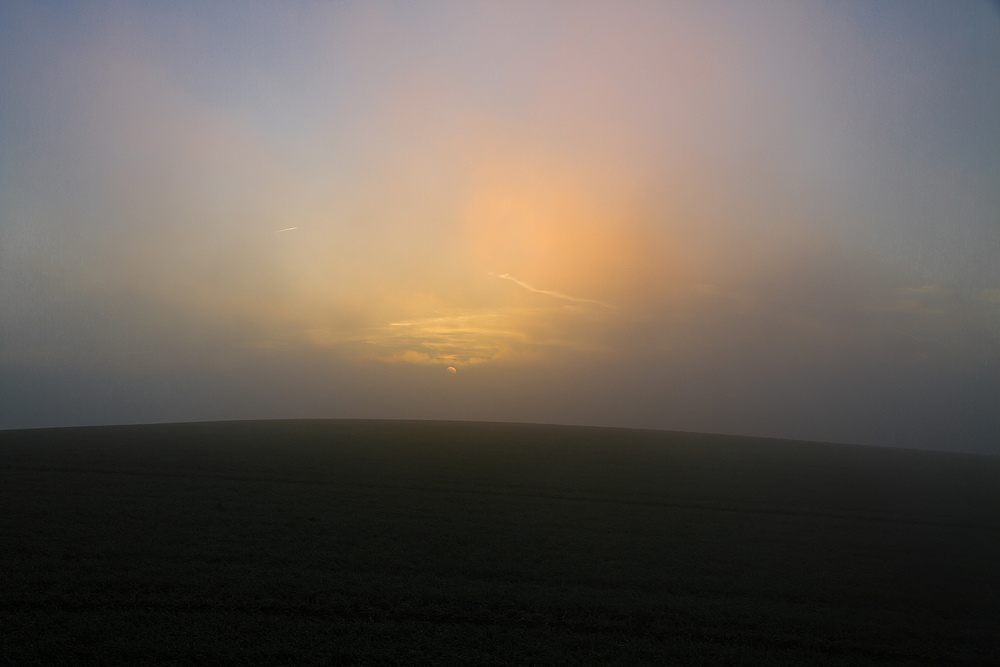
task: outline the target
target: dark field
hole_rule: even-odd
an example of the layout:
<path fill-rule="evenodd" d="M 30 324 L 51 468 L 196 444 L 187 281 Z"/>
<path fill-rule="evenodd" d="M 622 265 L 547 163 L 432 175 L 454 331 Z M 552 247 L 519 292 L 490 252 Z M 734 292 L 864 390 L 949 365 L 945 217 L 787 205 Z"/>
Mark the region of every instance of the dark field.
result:
<path fill-rule="evenodd" d="M 966 455 L 690 434 L 525 425 L 418 422 L 301 421 L 187 424 L 0 432 L 0 664 L 661 664 L 1000 665 L 1000 457 Z"/>

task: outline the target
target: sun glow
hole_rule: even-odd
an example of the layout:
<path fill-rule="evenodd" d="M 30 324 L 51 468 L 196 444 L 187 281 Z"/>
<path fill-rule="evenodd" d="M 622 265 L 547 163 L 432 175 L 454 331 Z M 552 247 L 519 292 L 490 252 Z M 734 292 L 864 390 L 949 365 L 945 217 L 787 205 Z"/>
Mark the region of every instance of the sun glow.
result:
<path fill-rule="evenodd" d="M 615 179 L 608 171 L 584 177 L 578 166 L 528 157 L 494 158 L 471 170 L 475 176 L 462 188 L 450 183 L 451 206 L 418 214 L 454 220 L 451 225 L 442 223 L 439 247 L 419 251 L 429 262 L 411 267 L 405 245 L 399 245 L 400 261 L 393 269 L 351 284 L 352 293 L 368 295 L 356 324 L 330 318 L 326 304 L 339 298 L 335 286 L 327 297 L 308 298 L 306 341 L 343 358 L 459 368 L 488 363 L 511 364 L 543 364 L 581 355 L 590 356 L 610 352 L 609 333 L 634 306 L 638 292 L 669 283 L 661 278 L 681 263 L 666 259 L 664 238 L 650 230 Z M 416 215 L 420 207 L 403 199 L 389 208 L 376 208 L 381 217 Z M 302 276 L 301 291 L 316 291 L 319 285 L 338 285 L 337 279 Z M 388 242 L 402 243 L 398 236 Z"/>

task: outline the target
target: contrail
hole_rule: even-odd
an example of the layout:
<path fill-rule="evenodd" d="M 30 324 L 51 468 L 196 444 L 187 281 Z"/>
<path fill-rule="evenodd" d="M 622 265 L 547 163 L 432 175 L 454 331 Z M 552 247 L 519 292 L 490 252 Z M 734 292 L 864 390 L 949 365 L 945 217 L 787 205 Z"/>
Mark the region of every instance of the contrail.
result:
<path fill-rule="evenodd" d="M 276 233 L 279 233 L 294 230 L 298 228 L 297 226 L 295 227 L 291 227 L 279 230 L 278 229 Z"/>
<path fill-rule="evenodd" d="M 507 274 L 490 273 L 489 275 L 504 279 L 509 280 L 530 291 L 574 302 L 587 303 L 594 304 L 606 308 L 614 309 L 615 306 L 601 301 L 572 296 L 553 291 L 547 290 L 539 289 L 523 281 L 517 279 Z"/>

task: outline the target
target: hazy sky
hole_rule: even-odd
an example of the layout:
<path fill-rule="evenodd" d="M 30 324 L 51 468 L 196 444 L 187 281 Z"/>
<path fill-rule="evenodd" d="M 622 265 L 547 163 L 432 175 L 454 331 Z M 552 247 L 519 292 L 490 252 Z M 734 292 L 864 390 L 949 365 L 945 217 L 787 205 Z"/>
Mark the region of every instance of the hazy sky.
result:
<path fill-rule="evenodd" d="M 463 2 L 438 3 L 0 2 L 0 428 L 211 419 L 338 417 L 511 420 L 689 430 L 1000 453 L 1000 11 L 988 2 Z"/>

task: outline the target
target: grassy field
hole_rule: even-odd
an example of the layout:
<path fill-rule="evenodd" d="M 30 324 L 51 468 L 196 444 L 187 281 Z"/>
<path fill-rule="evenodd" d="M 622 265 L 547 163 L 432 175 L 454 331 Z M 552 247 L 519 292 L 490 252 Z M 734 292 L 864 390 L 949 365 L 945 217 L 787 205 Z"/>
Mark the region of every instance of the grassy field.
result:
<path fill-rule="evenodd" d="M 397 664 L 1000 665 L 1000 457 L 677 433 L 509 424 L 353 421 L 217 423 L 0 431 L 0 664 Z"/>

